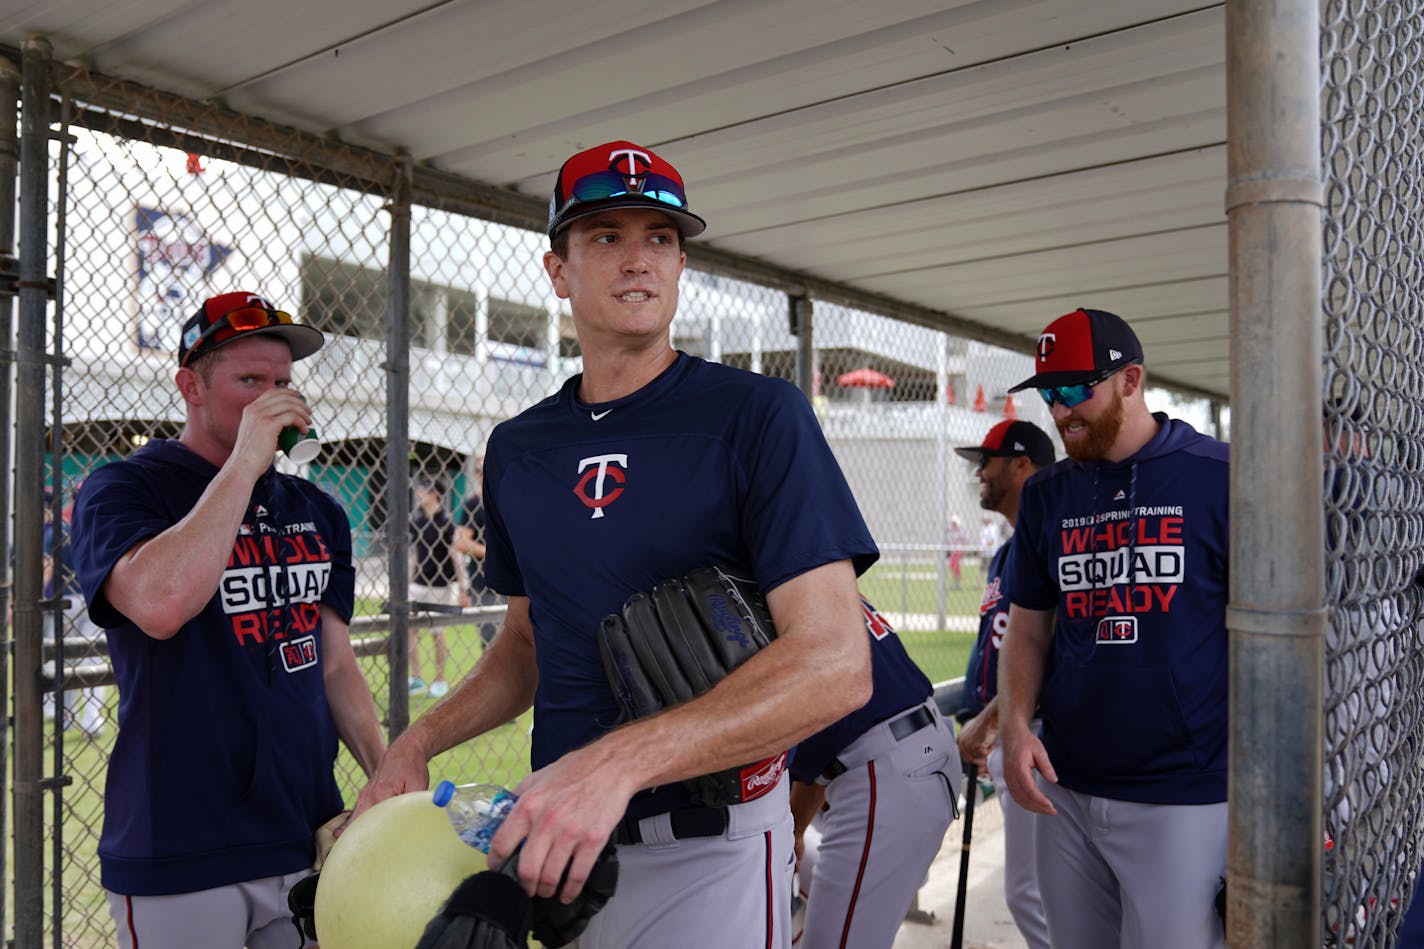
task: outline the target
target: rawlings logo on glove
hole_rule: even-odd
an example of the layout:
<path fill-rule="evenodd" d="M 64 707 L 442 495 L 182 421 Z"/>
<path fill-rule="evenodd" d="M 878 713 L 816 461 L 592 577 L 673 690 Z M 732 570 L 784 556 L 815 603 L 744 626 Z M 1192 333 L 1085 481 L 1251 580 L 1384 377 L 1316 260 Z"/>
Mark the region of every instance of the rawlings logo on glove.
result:
<path fill-rule="evenodd" d="M 625 603 L 621 612 L 604 617 L 599 630 L 599 643 L 606 676 L 627 719 L 646 717 L 705 693 L 776 637 L 769 612 L 754 580 L 731 568 L 707 567 L 693 570 L 685 578 L 662 581 L 648 594 L 636 594 Z M 721 806 L 755 800 L 773 788 L 785 768 L 786 752 L 762 760 L 684 781 L 700 804 Z"/>

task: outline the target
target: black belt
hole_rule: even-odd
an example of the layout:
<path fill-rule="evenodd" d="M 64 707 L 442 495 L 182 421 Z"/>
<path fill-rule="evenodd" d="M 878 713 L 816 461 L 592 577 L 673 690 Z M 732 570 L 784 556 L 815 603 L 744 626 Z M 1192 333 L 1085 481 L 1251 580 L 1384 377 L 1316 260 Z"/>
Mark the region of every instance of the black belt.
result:
<path fill-rule="evenodd" d="M 707 807 L 688 807 L 668 812 L 672 836 L 676 839 L 683 839 L 720 836 L 728 829 L 728 812 L 726 807 L 711 808 Z M 643 843 L 640 827 L 641 818 L 624 817 L 615 828 L 614 838 L 619 846 Z"/>
<path fill-rule="evenodd" d="M 889 721 L 889 729 L 893 739 L 897 742 L 932 724 L 935 718 L 926 705 L 922 704 L 911 711 Z M 830 781 L 844 773 L 849 769 L 837 758 L 833 758 L 820 775 L 826 781 Z"/>

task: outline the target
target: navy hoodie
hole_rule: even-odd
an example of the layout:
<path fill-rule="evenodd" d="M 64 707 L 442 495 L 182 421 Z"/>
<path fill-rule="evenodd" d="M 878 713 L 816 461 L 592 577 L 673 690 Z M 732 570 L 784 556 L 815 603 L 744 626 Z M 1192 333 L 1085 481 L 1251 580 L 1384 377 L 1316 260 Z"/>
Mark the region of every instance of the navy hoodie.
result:
<path fill-rule="evenodd" d="M 1228 591 L 1228 446 L 1160 413 L 1158 434 L 1134 456 L 1119 463 L 1063 460 L 1037 473 L 1026 483 L 1004 583 L 1011 603 L 1034 610 L 1057 610 L 1040 702 L 1044 726 L 1043 741 L 1063 787 L 1098 796 L 1145 803 L 1202 804 L 1227 800 L 1228 636 L 1224 620 Z"/>
<path fill-rule="evenodd" d="M 109 765 L 99 852 L 103 887 L 129 896 L 183 893 L 310 868 L 314 855 L 313 831 L 344 806 L 333 773 L 338 738 L 323 686 L 321 605 L 350 622 L 354 592 L 349 523 L 337 502 L 308 481 L 269 470 L 258 480 L 238 536 L 213 540 L 233 547 L 218 590 L 202 611 L 166 641 L 151 638 L 115 609 L 100 592 L 114 564 L 137 542 L 157 535 L 189 513 L 219 469 L 177 442 L 156 439 L 125 460 L 104 466 L 89 477 L 78 496 L 73 519 L 74 562 L 92 619 L 105 629 L 119 691 L 118 734 Z"/>

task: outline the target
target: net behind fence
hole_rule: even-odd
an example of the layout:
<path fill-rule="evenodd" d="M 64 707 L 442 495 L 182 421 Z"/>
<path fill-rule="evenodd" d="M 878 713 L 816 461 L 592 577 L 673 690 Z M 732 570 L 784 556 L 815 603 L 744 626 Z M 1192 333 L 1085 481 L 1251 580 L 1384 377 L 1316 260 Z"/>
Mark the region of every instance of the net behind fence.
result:
<path fill-rule="evenodd" d="M 1322 163 L 1326 188 L 1324 263 L 1327 605 L 1334 609 L 1327 631 L 1325 678 L 1324 868 L 1325 936 L 1327 945 L 1390 946 L 1417 884 L 1424 787 L 1420 766 L 1424 721 L 1418 698 L 1424 686 L 1420 569 L 1424 566 L 1424 428 L 1424 305 L 1424 249 L 1419 230 L 1424 201 L 1419 88 L 1424 80 L 1424 10 L 1421 5 L 1334 0 L 1322 4 Z"/>

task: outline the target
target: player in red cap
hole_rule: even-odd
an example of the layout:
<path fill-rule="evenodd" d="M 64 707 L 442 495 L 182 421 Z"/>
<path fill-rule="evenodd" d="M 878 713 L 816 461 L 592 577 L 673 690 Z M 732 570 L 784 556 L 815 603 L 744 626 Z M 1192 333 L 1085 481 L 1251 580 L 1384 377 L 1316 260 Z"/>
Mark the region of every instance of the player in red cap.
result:
<path fill-rule="evenodd" d="M 987 561 L 978 637 L 966 668 L 962 718 L 965 713 L 972 715 L 958 732 L 960 756 L 991 776 L 998 792 L 1004 825 L 1004 889 L 1007 906 L 1030 949 L 1048 949 L 1049 945 L 1034 868 L 1032 815 L 1016 804 L 1004 785 L 1001 750 L 997 741 L 998 725 L 997 673 L 999 653 L 1008 623 L 1009 602 L 1002 589 L 1002 575 L 1009 548 L 1007 541 L 997 547 Z M 1054 462 L 1055 452 L 1051 438 L 1038 427 L 1024 420 L 1004 420 L 992 427 L 979 446 L 955 448 L 956 453 L 974 464 L 983 508 L 1003 515 L 1012 531 L 1017 521 L 1020 493 L 1029 476 Z"/>
<path fill-rule="evenodd" d="M 369 774 L 385 747 L 369 687 L 358 666 L 349 637 L 355 578 L 349 522 L 337 501 L 308 480 L 276 471 L 273 462 L 282 428 L 309 429 L 312 412 L 291 382 L 291 363 L 317 351 L 323 335 L 257 295 L 238 292 L 208 298 L 182 328 L 175 383 L 187 411 L 179 438 L 151 440 L 128 458 L 103 466 L 86 479 L 73 513 L 74 562 L 92 620 L 105 629 L 119 694 L 118 733 L 109 765 L 99 850 L 102 879 L 122 949 L 183 949 L 192 945 L 266 947 L 295 946 L 287 893 L 313 868 L 315 831 L 344 808 L 333 770 L 339 736 Z"/>
<path fill-rule="evenodd" d="M 1038 473 L 1025 483 L 1003 585 L 1012 606 L 1000 656 L 998 696 L 1005 781 L 1015 801 L 1034 814 L 1037 878 L 1054 949 L 1201 949 L 1224 945 L 1224 930 L 1214 905 L 1226 861 L 1228 458 L 1227 446 L 1145 406 L 1143 348 L 1127 322 L 1107 311 L 1079 309 L 1052 322 L 1038 338 L 1035 375 L 1010 391 L 1034 387 L 1049 406 L 1069 458 Z M 1038 709 L 1043 725 L 1041 738 L 1030 726 Z"/>
<path fill-rule="evenodd" d="M 534 708 L 533 773 L 515 789 L 520 798 L 493 841 L 491 858 L 504 859 L 520 844 L 519 879 L 540 898 L 576 896 L 612 836 L 619 865 L 617 890 L 580 939 L 587 946 L 695 945 L 703 949 L 789 947 L 792 829 L 783 752 L 864 704 L 872 691 L 870 646 L 855 579 L 879 554 L 806 398 L 787 382 L 704 361 L 672 349 L 670 331 L 686 257 L 681 242 L 706 226 L 690 209 L 681 175 L 652 149 L 618 140 L 583 151 L 567 160 L 553 183 L 544 266 L 556 294 L 569 302 L 584 368 L 557 393 L 497 427 L 489 439 L 484 468 L 487 583 L 508 598 L 507 618 L 474 671 L 395 742 L 360 804 L 428 784 L 428 761 L 439 752 Z M 634 595 L 668 579 L 721 562 L 745 566 L 764 593 L 778 636 L 714 686 L 683 704 L 624 725 L 596 645 L 600 622 Z M 682 780 L 771 757 L 778 768 L 746 775 L 747 799 L 723 805 L 696 800 Z"/>

